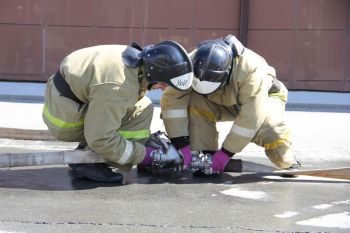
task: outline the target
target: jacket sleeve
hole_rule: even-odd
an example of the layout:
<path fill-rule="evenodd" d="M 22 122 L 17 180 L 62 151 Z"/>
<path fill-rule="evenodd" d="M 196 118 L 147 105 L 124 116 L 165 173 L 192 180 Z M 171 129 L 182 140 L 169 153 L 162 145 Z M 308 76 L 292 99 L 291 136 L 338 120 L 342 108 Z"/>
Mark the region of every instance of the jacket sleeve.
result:
<path fill-rule="evenodd" d="M 110 83 L 106 84 L 103 84 L 92 87 L 90 91 L 90 102 L 85 116 L 84 125 L 84 131 L 87 142 L 90 148 L 108 160 L 120 164 L 137 164 L 143 160 L 145 152 L 145 147 L 141 144 L 137 142 L 132 142 L 125 139 L 120 135 L 118 133 L 123 118 L 127 112 L 127 106 L 131 105 L 130 100 L 133 99 L 132 93 L 116 83 Z"/>
<path fill-rule="evenodd" d="M 238 80 L 238 96 L 237 101 L 240 105 L 240 111 L 234 122 L 232 127 L 223 144 L 223 147 L 229 151 L 235 153 L 240 152 L 252 139 L 256 134 L 258 130 L 264 121 L 266 116 L 266 105 L 268 97 L 268 91 L 266 86 L 263 82 L 263 78 L 265 77 L 266 73 L 257 69 L 247 77 L 244 77 L 240 80 Z"/>
<path fill-rule="evenodd" d="M 167 133 L 170 139 L 171 138 L 185 136 L 189 136 L 188 127 L 188 108 L 191 92 L 191 90 L 185 91 L 179 91 L 171 87 L 165 88 L 165 90 L 161 98 L 161 103 L 160 101 L 161 109 L 161 116 Z"/>

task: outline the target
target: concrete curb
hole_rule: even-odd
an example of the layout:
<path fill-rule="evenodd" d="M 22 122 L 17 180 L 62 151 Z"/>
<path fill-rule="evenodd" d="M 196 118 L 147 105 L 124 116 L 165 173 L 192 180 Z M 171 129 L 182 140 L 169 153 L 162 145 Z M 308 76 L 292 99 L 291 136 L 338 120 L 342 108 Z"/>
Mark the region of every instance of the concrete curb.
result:
<path fill-rule="evenodd" d="M 26 129 L 10 128 L 0 127 L 0 138 L 14 139 L 19 140 L 31 140 L 50 141 L 54 141 L 56 140 L 51 134 L 48 130 L 38 130 Z"/>

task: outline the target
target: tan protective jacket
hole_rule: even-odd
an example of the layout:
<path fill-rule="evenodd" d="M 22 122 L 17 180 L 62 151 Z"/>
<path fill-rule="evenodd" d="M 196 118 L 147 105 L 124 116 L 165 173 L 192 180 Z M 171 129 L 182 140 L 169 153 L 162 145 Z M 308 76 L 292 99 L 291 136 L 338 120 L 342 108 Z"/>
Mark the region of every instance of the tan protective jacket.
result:
<path fill-rule="evenodd" d="M 123 45 L 103 45 L 82 49 L 74 52 L 67 56 L 62 62 L 60 66 L 60 71 L 69 85 L 75 95 L 83 102 L 89 104 L 84 117 L 84 136 L 89 146 L 92 150 L 113 162 L 121 164 L 137 164 L 144 158 L 145 148 L 141 143 L 129 141 L 122 137 L 118 131 L 129 109 L 133 109 L 138 101 L 145 93 L 139 90 L 146 90 L 140 87 L 138 78 L 139 72 L 139 68 L 130 68 L 125 66 L 122 60 L 122 53 L 127 47 Z"/>
<path fill-rule="evenodd" d="M 264 121 L 266 116 L 266 104 L 268 96 L 268 91 L 272 85 L 272 79 L 276 76 L 275 69 L 267 64 L 263 58 L 249 49 L 245 48 L 242 54 L 236 57 L 234 61 L 233 71 L 229 78 L 229 83 L 224 87 L 207 96 L 208 100 L 216 104 L 236 109 L 234 116 L 234 122 L 230 131 L 223 143 L 223 147 L 231 152 L 237 153 L 241 151 L 253 138 Z M 161 103 L 163 120 L 169 137 L 189 136 L 188 127 L 188 109 L 191 95 L 189 94 L 192 90 L 186 92 L 179 92 L 171 88 L 167 88 L 162 96 Z"/>

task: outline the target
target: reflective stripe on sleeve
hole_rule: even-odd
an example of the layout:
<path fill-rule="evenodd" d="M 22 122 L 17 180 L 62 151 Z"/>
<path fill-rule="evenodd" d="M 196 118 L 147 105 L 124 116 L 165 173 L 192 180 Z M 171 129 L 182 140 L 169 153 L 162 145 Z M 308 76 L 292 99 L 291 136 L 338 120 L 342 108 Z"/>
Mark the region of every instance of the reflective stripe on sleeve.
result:
<path fill-rule="evenodd" d="M 241 127 L 237 125 L 233 125 L 232 129 L 230 130 L 234 133 L 238 135 L 246 137 L 251 138 L 255 136 L 256 132 L 257 131 L 246 128 Z"/>
<path fill-rule="evenodd" d="M 141 129 L 143 130 L 129 131 L 125 131 L 119 130 L 118 132 L 123 138 L 128 139 L 148 139 L 150 136 L 150 130 L 148 129 Z"/>
<path fill-rule="evenodd" d="M 269 96 L 270 97 L 278 98 L 285 102 L 287 101 L 287 93 L 283 92 L 278 92 L 276 93 L 270 93 Z"/>
<path fill-rule="evenodd" d="M 59 128 L 76 128 L 81 127 L 84 123 L 84 119 L 82 118 L 77 122 L 66 122 L 52 115 L 49 111 L 46 105 L 45 107 L 44 105 L 43 114 L 49 122 L 50 122 L 54 125 Z"/>
<path fill-rule="evenodd" d="M 163 110 L 161 114 L 162 114 L 162 118 L 166 119 L 167 118 L 187 118 L 188 116 L 187 109 L 177 109 L 173 110 Z"/>
<path fill-rule="evenodd" d="M 126 144 L 125 149 L 121 157 L 117 162 L 122 165 L 127 163 L 131 156 L 134 149 L 133 143 L 129 141 L 126 140 Z"/>

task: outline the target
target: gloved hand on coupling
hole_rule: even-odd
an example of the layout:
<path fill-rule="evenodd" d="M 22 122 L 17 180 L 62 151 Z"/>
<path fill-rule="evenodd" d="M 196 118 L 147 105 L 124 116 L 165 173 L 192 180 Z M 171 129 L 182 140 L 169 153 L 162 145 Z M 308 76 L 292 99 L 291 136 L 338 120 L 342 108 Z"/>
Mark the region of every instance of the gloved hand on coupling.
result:
<path fill-rule="evenodd" d="M 213 173 L 220 173 L 224 172 L 224 170 L 226 166 L 230 159 L 230 156 L 222 149 L 216 152 L 215 152 L 212 158 L 212 167 Z"/>
<path fill-rule="evenodd" d="M 171 142 L 179 152 L 182 157 L 183 161 L 183 169 L 186 169 L 190 167 L 191 165 L 192 160 L 192 156 L 189 138 L 188 136 L 179 136 L 181 137 L 170 138 Z"/>
<path fill-rule="evenodd" d="M 146 146 L 146 149 L 145 156 L 142 162 L 141 162 L 137 165 L 139 169 L 140 168 L 145 168 L 146 166 L 150 166 L 152 164 L 153 158 L 151 157 L 151 153 L 156 150 L 159 150 L 155 148 L 150 146 Z"/>
<path fill-rule="evenodd" d="M 179 150 L 180 153 L 183 159 L 183 169 L 186 169 L 190 167 L 191 166 L 192 158 L 191 148 L 190 145 L 188 145 L 184 147 Z"/>

